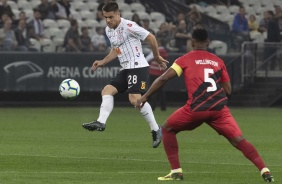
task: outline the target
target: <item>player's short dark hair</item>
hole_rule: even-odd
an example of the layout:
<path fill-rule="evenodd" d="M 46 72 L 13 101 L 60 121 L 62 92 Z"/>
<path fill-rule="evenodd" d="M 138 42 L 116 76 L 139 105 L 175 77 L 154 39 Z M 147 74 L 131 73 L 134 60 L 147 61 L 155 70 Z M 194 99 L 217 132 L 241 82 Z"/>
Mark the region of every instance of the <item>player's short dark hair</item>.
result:
<path fill-rule="evenodd" d="M 198 24 L 193 27 L 192 38 L 194 38 L 196 41 L 203 42 L 208 40 L 208 33 L 204 26 L 202 24 Z"/>
<path fill-rule="evenodd" d="M 108 12 L 112 12 L 113 11 L 114 12 L 119 10 L 119 7 L 117 3 L 115 2 L 109 2 L 105 3 L 105 4 L 102 9 L 102 11 Z"/>

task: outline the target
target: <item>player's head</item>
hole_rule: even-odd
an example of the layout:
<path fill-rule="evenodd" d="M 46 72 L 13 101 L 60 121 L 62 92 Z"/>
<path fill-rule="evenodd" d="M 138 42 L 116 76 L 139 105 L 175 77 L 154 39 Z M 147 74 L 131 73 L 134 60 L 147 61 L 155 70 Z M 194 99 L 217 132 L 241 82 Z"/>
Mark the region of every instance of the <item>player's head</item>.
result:
<path fill-rule="evenodd" d="M 115 2 L 108 2 L 107 4 L 106 2 L 102 9 L 103 13 L 103 15 L 104 17 L 108 27 L 112 29 L 113 27 L 114 29 L 119 25 L 120 21 L 120 16 L 119 7 L 117 3 Z"/>
<path fill-rule="evenodd" d="M 202 24 L 197 24 L 193 27 L 192 36 L 192 45 L 193 49 L 207 49 L 209 42 L 208 33 L 207 31 Z"/>

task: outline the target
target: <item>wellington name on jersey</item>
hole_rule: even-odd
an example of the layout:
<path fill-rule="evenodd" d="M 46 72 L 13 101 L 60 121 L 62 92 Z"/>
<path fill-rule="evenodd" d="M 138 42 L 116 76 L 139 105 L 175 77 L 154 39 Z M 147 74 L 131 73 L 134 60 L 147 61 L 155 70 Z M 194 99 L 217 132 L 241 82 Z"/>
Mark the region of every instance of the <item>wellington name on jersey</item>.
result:
<path fill-rule="evenodd" d="M 127 69 L 140 68 L 144 67 L 149 66 L 147 61 L 144 56 L 142 49 L 141 41 L 140 40 L 144 41 L 147 36 L 148 36 L 149 32 L 145 29 L 139 26 L 139 25 L 132 21 L 121 18 L 121 22 L 120 23 L 116 29 L 110 29 L 107 25 L 106 30 L 106 34 L 110 41 L 112 49 L 116 49 L 116 50 L 118 54 L 118 58 L 123 69 Z"/>
<path fill-rule="evenodd" d="M 177 59 L 172 66 L 179 76 L 183 73 L 185 82 L 187 88 L 188 94 L 188 99 L 187 103 L 190 107 L 192 111 L 198 111 L 221 110 L 227 103 L 227 98 L 225 93 L 220 83 L 227 82 L 231 82 L 225 65 L 223 61 L 215 55 L 203 50 L 194 50 Z"/>

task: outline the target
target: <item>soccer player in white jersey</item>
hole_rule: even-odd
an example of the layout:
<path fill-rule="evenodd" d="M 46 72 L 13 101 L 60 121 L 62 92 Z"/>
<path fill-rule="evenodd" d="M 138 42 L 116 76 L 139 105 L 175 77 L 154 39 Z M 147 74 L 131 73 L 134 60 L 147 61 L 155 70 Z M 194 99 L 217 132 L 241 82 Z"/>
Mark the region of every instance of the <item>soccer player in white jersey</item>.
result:
<path fill-rule="evenodd" d="M 134 107 L 136 102 L 146 91 L 146 86 L 149 73 L 148 72 L 148 63 L 143 54 L 140 40 L 145 40 L 150 46 L 154 56 L 154 60 L 158 62 L 162 66 L 166 68 L 167 61 L 160 56 L 156 39 L 154 35 L 153 35 L 143 28 L 139 26 L 134 22 L 120 17 L 119 8 L 117 2 L 108 2 L 103 7 L 103 15 L 107 24 L 106 33 L 111 43 L 112 48 L 109 54 L 102 60 L 97 60 L 93 63 L 92 68 L 94 70 L 105 65 L 111 61 L 118 57 L 122 69 L 101 92 L 102 96 L 102 102 L 98 119 L 92 122 L 81 125 L 86 129 L 92 131 L 104 131 L 106 122 L 114 106 L 114 94 L 121 93 L 127 92 L 130 102 Z M 157 148 L 160 143 L 162 138 L 162 131 L 156 122 L 150 103 L 146 102 L 140 112 L 145 119 L 149 124 L 151 129 L 153 140 L 153 148 Z"/>

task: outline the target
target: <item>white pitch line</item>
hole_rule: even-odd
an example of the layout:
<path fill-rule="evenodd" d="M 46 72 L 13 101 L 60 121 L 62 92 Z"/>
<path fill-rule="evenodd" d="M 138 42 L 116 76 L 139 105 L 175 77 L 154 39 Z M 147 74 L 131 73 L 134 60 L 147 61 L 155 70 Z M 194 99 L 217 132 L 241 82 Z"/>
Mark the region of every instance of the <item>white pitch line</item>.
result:
<path fill-rule="evenodd" d="M 0 171 L 1 174 L 103 174 L 106 172 L 97 172 L 93 171 L 89 172 L 85 171 L 64 171 L 60 172 L 54 171 Z M 128 172 L 122 171 L 124 172 L 112 172 L 110 173 L 123 174 L 165 174 L 165 172 L 144 172 Z M 190 174 L 211 174 L 218 173 L 216 170 L 215 172 L 209 171 L 189 171 L 183 173 Z M 233 171 L 231 172 L 225 171 L 219 173 L 224 174 L 232 174 L 236 173 Z M 248 173 L 257 173 L 257 171 L 243 171 L 241 172 Z M 273 173 L 277 173 L 279 172 L 275 172 Z"/>
<path fill-rule="evenodd" d="M 148 162 L 155 162 L 164 163 L 168 163 L 168 161 L 166 160 L 155 160 L 143 159 L 129 158 L 119 157 L 115 158 L 99 157 L 85 157 L 67 156 L 63 156 L 45 155 L 38 155 L 20 154 L 0 154 L 0 156 L 15 156 L 34 157 L 38 157 L 57 158 L 62 158 L 79 159 L 83 159 L 102 160 L 112 160 L 125 161 L 129 161 Z M 221 165 L 229 165 L 246 166 L 250 166 L 254 164 L 248 163 L 244 163 L 246 164 L 240 163 L 230 163 L 224 162 L 226 163 L 212 162 L 198 162 L 190 161 L 188 162 L 182 162 L 182 164 L 202 164 Z M 276 164 L 274 165 L 270 165 L 268 166 L 275 167 L 281 167 L 282 165 L 280 164 Z"/>

